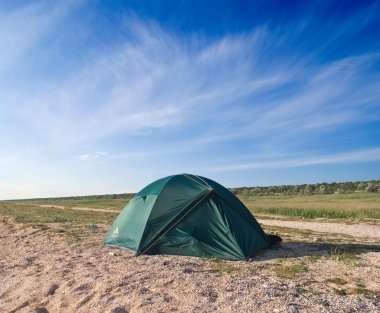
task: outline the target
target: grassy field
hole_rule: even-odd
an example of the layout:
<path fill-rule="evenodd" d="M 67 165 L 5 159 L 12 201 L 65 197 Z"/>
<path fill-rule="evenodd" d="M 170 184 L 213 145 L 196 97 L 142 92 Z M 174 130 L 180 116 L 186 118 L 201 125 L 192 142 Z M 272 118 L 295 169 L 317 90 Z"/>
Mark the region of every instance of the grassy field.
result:
<path fill-rule="evenodd" d="M 42 208 L 37 206 L 25 204 L 0 203 L 0 215 L 15 217 L 16 222 L 23 223 L 41 224 L 50 223 L 76 223 L 80 224 L 93 223 L 111 223 L 117 215 L 117 213 L 109 212 L 81 211 L 68 209 L 46 208 Z"/>
<path fill-rule="evenodd" d="M 20 203 L 25 204 L 30 204 L 49 205 L 64 206 L 65 208 L 76 207 L 102 208 L 103 209 L 122 209 L 126 204 L 130 198 L 126 198 L 122 199 L 79 199 L 75 200 L 59 199 L 53 199 L 55 200 L 47 199 L 37 200 L 33 200 L 11 201 L 14 202 Z"/>
<path fill-rule="evenodd" d="M 48 232 L 62 235 L 69 243 L 76 242 L 87 237 L 89 233 L 95 233 L 99 231 L 99 224 L 112 224 L 118 213 L 110 212 L 78 211 L 69 209 L 47 208 L 43 208 L 25 203 L 26 204 L 17 204 L 6 202 L 0 202 L 0 216 L 4 216 L 13 217 L 17 223 L 23 223 L 35 226 L 43 230 L 47 230 Z"/>
<path fill-rule="evenodd" d="M 318 218 L 347 219 L 380 219 L 380 193 L 353 193 L 351 194 L 315 195 L 285 196 L 273 196 L 239 197 L 254 215 L 263 215 L 284 216 L 309 219 Z M 29 221 L 37 223 L 46 223 L 63 220 L 73 222 L 80 220 L 82 222 L 95 223 L 100 220 L 107 221 L 112 221 L 116 215 L 115 213 L 99 212 L 91 212 L 68 210 L 73 207 L 84 207 L 91 208 L 120 210 L 125 206 L 129 199 L 80 199 L 76 200 L 58 199 L 52 200 L 47 199 L 43 200 L 0 201 L 0 215 L 5 215 L 14 216 L 19 222 Z M 65 209 L 40 208 L 34 205 L 52 205 L 65 207 Z"/>
<path fill-rule="evenodd" d="M 250 210 L 254 214 L 267 214 L 306 218 L 312 219 L 315 218 L 328 218 L 359 219 L 363 218 L 380 219 L 380 194 L 376 193 L 354 193 L 350 194 L 314 195 L 286 196 L 269 196 L 247 197 L 239 197 Z"/>

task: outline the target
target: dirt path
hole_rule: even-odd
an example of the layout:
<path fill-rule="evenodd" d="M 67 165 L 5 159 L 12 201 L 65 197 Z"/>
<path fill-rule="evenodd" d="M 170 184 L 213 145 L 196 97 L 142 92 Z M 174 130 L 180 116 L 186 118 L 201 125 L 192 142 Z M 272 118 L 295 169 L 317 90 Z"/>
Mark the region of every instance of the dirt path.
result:
<path fill-rule="evenodd" d="M 67 207 L 59 205 L 54 205 L 48 204 L 44 205 L 34 204 L 29 204 L 31 205 L 40 207 L 45 208 L 51 208 L 64 209 L 68 209 L 82 211 L 87 211 L 104 212 L 108 212 L 119 213 L 120 211 L 121 210 L 110 209 L 106 208 L 106 209 L 97 208 L 85 207 Z M 17 204 L 24 205 L 26 204 L 20 203 L 14 203 Z"/>
<path fill-rule="evenodd" d="M 262 219 L 258 219 L 259 223 L 269 226 L 273 226 L 286 227 L 292 228 L 309 230 L 319 232 L 333 233 L 337 233 L 356 237 L 369 238 L 375 238 L 380 240 L 380 226 L 376 225 L 370 225 L 363 223 L 354 224 L 338 223 L 315 222 L 295 221 L 278 220 Z"/>

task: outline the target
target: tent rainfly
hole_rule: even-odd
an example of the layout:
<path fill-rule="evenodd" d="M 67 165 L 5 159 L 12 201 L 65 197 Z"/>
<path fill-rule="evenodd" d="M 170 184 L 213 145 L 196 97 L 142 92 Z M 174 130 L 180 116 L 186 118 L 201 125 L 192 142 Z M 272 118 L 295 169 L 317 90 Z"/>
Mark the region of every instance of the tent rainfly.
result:
<path fill-rule="evenodd" d="M 271 246 L 271 239 L 264 232 L 258 223 L 243 203 L 228 190 L 219 184 L 207 178 L 188 174 L 167 176 L 148 185 L 134 196 L 120 213 L 107 233 L 104 240 L 105 245 L 128 249 L 137 255 L 146 254 L 165 254 L 217 258 L 233 260 L 243 260 L 253 256 L 257 251 Z"/>

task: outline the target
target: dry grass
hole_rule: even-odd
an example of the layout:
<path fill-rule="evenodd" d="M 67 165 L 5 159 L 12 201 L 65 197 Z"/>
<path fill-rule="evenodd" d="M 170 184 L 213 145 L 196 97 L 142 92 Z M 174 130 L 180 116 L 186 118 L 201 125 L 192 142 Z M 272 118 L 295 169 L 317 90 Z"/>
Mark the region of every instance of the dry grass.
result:
<path fill-rule="evenodd" d="M 325 280 L 328 283 L 332 283 L 338 285 L 343 285 L 347 284 L 347 281 L 346 280 L 339 277 L 332 277 Z"/>
<path fill-rule="evenodd" d="M 310 218 L 363 218 L 380 219 L 380 194 L 356 193 L 358 194 L 334 195 L 276 196 L 262 196 L 241 198 L 244 204 L 254 213 L 259 213 Z"/>
<path fill-rule="evenodd" d="M 273 196 L 261 196 L 247 197 L 241 196 L 240 198 L 243 202 L 250 210 L 253 214 L 265 214 L 307 218 L 332 218 L 355 219 L 380 219 L 380 193 L 353 193 L 349 194 L 310 195 L 285 196 L 283 195 Z M 35 204 L 63 206 L 66 208 L 77 207 L 86 207 L 106 209 L 122 209 L 127 203 L 129 199 L 80 199 L 76 200 L 58 199 L 43 199 L 39 200 L 16 201 L 26 205 Z"/>
<path fill-rule="evenodd" d="M 106 209 L 122 209 L 126 204 L 130 198 L 127 199 L 123 198 L 121 199 L 80 199 L 74 200 L 60 199 L 56 199 L 52 200 L 52 199 L 29 200 L 9 201 L 9 203 L 15 202 L 24 204 L 25 205 L 32 205 L 34 204 L 43 205 L 64 206 L 65 208 L 78 207 L 86 207 Z"/>
<path fill-rule="evenodd" d="M 110 224 L 116 217 L 118 213 L 108 212 L 80 211 L 67 209 L 47 208 L 43 208 L 25 204 L 26 205 L 18 205 L 5 202 L 0 202 L 0 216 L 7 216 L 12 217 L 19 223 L 29 224 L 44 230 L 48 230 L 48 233 L 63 236 L 67 242 L 72 243 L 80 241 L 82 238 L 86 238 L 90 234 L 98 232 L 98 228 L 97 224 Z"/>

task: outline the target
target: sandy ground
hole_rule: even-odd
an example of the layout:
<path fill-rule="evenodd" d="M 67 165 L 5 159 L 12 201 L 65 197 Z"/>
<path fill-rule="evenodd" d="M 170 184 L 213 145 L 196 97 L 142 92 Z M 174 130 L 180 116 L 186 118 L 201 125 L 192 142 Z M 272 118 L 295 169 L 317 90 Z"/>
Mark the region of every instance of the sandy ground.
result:
<path fill-rule="evenodd" d="M 111 212 L 118 213 L 121 211 L 119 210 L 113 210 L 110 208 L 103 209 L 101 208 L 82 207 L 81 207 L 69 207 L 68 209 L 76 210 L 81 211 L 90 211 L 107 212 Z M 44 208 L 53 208 L 62 209 L 66 209 L 66 206 L 54 205 L 47 204 L 49 205 L 44 205 L 32 204 L 32 205 Z M 14 203 L 17 204 L 23 205 L 25 204 L 19 203 Z"/>
<path fill-rule="evenodd" d="M 67 243 L 64 238 L 48 229 L 41 229 L 14 223 L 11 218 L 0 218 L 0 312 L 111 312 L 115 313 L 130 312 L 331 312 L 379 312 L 380 299 L 372 296 L 367 298 L 359 294 L 341 295 L 336 293 L 342 288 L 348 290 L 361 286 L 373 291 L 380 292 L 380 250 L 367 247 L 355 262 L 359 265 L 331 258 L 325 258 L 307 261 L 311 257 L 329 253 L 320 243 L 307 243 L 283 242 L 280 248 L 263 251 L 249 262 L 221 262 L 191 257 L 158 255 L 135 257 L 127 251 L 104 247 L 100 244 L 108 225 L 98 225 L 98 232 L 77 243 L 71 244 Z M 308 269 L 294 279 L 280 278 L 273 272 L 272 267 L 293 262 L 304 265 Z M 348 282 L 343 286 L 338 286 L 325 281 L 332 277 L 339 277 Z M 221 266 L 233 267 L 234 271 L 226 272 Z"/>
<path fill-rule="evenodd" d="M 327 223 L 322 222 L 302 221 L 274 220 L 266 219 L 258 219 L 259 223 L 263 225 L 275 226 L 286 227 L 309 230 L 317 232 L 328 233 L 332 233 L 348 235 L 354 237 L 371 238 L 376 239 L 380 242 L 380 225 L 370 225 L 366 223 L 346 224 L 348 223 L 335 223 L 331 222 Z"/>

